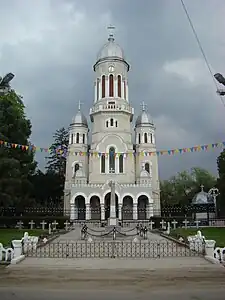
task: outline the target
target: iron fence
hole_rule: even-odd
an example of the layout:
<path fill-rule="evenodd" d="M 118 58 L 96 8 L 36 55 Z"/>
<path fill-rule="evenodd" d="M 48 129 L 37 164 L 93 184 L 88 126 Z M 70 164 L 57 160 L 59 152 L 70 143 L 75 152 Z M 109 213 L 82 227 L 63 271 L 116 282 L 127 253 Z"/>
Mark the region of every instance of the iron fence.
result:
<path fill-rule="evenodd" d="M 69 259 L 76 258 L 152 258 L 175 257 L 183 257 L 200 256 L 204 254 L 204 245 L 201 243 L 196 243 L 194 249 L 196 250 L 192 250 L 188 247 L 171 241 L 161 240 L 139 241 L 136 242 L 132 241 L 117 241 L 94 241 L 90 242 L 86 241 L 81 241 L 69 242 L 63 241 L 50 243 L 36 247 L 35 245 L 29 245 L 24 252 L 25 255 L 29 257 L 46 258 L 65 258 Z"/>

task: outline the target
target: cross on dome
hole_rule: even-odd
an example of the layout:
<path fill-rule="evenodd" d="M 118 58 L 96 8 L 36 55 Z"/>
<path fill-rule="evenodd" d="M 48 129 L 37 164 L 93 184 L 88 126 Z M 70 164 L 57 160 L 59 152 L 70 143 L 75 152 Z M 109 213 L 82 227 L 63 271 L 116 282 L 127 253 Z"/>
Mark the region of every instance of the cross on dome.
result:
<path fill-rule="evenodd" d="M 78 102 L 78 111 L 81 111 L 81 105 L 84 103 L 81 103 L 80 99 Z"/>
<path fill-rule="evenodd" d="M 115 26 L 111 25 L 110 25 L 107 27 L 109 34 L 108 40 L 110 41 L 114 41 L 114 33 L 113 33 L 115 29 Z"/>
<path fill-rule="evenodd" d="M 141 105 L 142 111 L 145 111 L 146 110 L 146 106 L 147 106 L 144 102 L 144 100 Z"/>

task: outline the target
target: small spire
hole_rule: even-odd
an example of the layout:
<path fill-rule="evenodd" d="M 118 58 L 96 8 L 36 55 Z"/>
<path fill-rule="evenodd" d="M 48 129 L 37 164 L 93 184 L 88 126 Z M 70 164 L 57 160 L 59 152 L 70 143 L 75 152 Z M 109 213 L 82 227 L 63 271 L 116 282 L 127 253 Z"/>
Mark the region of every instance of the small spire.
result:
<path fill-rule="evenodd" d="M 111 25 L 110 24 L 107 28 L 109 33 L 108 41 L 114 41 L 114 34 L 113 33 L 115 29 L 115 26 Z"/>
<path fill-rule="evenodd" d="M 142 112 L 143 111 L 147 110 L 146 109 L 146 103 L 145 105 L 144 100 L 141 105 Z"/>
<path fill-rule="evenodd" d="M 205 191 L 204 190 L 204 185 L 201 185 L 200 188 L 201 188 L 201 192 Z"/>
<path fill-rule="evenodd" d="M 78 102 L 78 111 L 81 111 L 81 106 L 82 104 L 80 100 Z"/>

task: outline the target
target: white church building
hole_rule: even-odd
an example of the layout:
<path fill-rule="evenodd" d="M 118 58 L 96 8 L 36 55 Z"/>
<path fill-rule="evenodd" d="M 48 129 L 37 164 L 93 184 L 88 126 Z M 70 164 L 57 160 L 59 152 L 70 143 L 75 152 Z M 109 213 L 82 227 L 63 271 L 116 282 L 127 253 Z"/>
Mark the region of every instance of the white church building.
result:
<path fill-rule="evenodd" d="M 113 34 L 109 34 L 108 42 L 100 50 L 93 68 L 95 73 L 93 105 L 90 109 L 91 128 L 89 128 L 87 120 L 81 110 L 80 104 L 70 126 L 64 197 L 64 208 L 70 215 L 70 220 L 99 220 L 104 221 L 109 218 L 110 210 L 110 191 L 109 182 L 114 180 L 116 187 L 116 215 L 119 220 L 141 220 L 148 219 L 154 215 L 160 215 L 160 197 L 158 167 L 158 158 L 156 154 L 155 127 L 151 118 L 143 104 L 133 127 L 134 110 L 129 101 L 128 73 L 131 68 L 125 58 L 123 49 L 116 43 Z"/>

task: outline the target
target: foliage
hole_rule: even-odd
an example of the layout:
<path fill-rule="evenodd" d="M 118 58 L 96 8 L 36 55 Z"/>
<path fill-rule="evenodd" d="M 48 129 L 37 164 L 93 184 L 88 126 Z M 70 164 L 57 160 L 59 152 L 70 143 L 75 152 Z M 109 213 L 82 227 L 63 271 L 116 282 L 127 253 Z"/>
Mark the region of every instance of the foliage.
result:
<path fill-rule="evenodd" d="M 33 197 L 35 198 L 36 206 L 43 206 L 47 207 L 51 206 L 51 205 L 55 207 L 60 205 L 62 201 L 64 186 L 64 181 L 61 175 L 57 173 L 55 173 L 51 171 L 44 173 L 39 170 L 31 177 L 31 181 L 33 185 Z"/>
<path fill-rule="evenodd" d="M 219 190 L 220 193 L 218 201 L 218 208 L 220 212 L 221 215 L 225 215 L 225 150 L 223 150 L 217 160 L 217 165 L 219 177 L 217 181 L 217 186 Z"/>
<path fill-rule="evenodd" d="M 160 185 L 160 190 L 161 202 L 163 206 L 170 205 L 188 205 L 196 193 L 200 191 L 200 186 L 204 184 L 204 189 L 206 192 L 216 184 L 216 180 L 213 175 L 210 174 L 207 170 L 200 168 L 195 167 L 188 171 L 183 171 L 177 174 L 176 176 L 172 176 L 169 180 L 162 181 Z"/>
<path fill-rule="evenodd" d="M 7 147 L 0 148 L 0 206 L 21 205 L 31 204 L 30 199 L 30 194 L 32 187 L 28 177 L 34 173 L 36 167 L 36 163 L 34 160 L 34 153 L 32 150 L 12 149 L 10 145 Z M 25 108 L 21 97 L 16 94 L 15 91 L 12 91 L 6 95 L 0 95 L 0 140 L 2 140 L 11 143 L 16 143 L 28 146 L 29 142 L 28 140 L 31 134 L 31 122 L 26 118 L 24 110 Z"/>
<path fill-rule="evenodd" d="M 47 171 L 57 173 L 63 176 L 65 175 L 66 165 L 66 160 L 64 156 L 56 150 L 62 149 L 68 147 L 69 139 L 69 131 L 63 127 L 59 129 L 58 129 L 53 136 L 54 141 L 50 149 L 50 153 L 49 157 L 45 158 L 47 159 Z"/>

